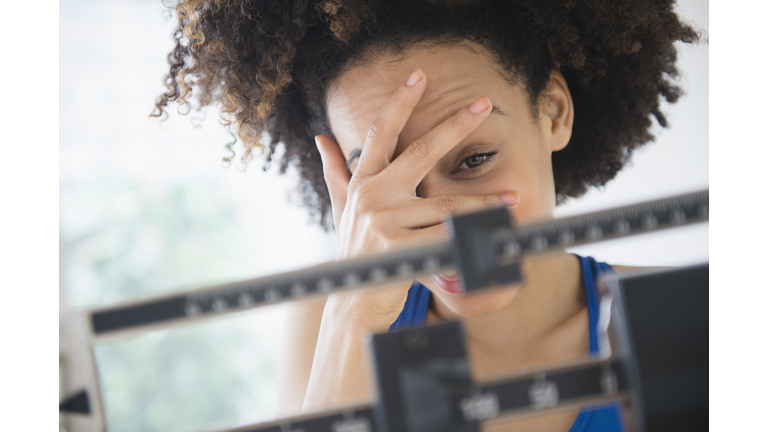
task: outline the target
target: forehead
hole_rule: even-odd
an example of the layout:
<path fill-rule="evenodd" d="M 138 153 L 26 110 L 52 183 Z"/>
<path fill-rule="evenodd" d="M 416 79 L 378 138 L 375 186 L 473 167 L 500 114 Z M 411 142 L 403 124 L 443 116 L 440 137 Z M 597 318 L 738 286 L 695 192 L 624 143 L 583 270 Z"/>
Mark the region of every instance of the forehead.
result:
<path fill-rule="evenodd" d="M 341 75 L 329 88 L 326 99 L 330 124 L 346 158 L 353 148 L 361 146 L 371 122 L 394 93 L 407 79 L 414 70 L 421 67 L 427 78 L 427 85 L 424 93 L 400 136 L 400 142 L 409 143 L 427 132 L 463 107 L 482 96 L 488 96 L 494 105 L 506 111 L 515 92 L 488 51 L 476 45 L 462 44 L 460 45 L 410 49 L 401 56 L 378 59 L 366 64 L 353 67 Z"/>

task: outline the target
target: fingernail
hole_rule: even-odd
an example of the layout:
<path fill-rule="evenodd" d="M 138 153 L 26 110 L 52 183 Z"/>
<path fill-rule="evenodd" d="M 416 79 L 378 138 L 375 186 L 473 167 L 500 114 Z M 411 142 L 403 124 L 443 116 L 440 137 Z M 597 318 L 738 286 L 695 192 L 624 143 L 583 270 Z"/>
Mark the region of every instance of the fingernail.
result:
<path fill-rule="evenodd" d="M 479 114 L 489 109 L 491 106 L 490 100 L 486 97 L 482 97 L 472 103 L 469 107 L 470 112 L 474 114 Z"/>
<path fill-rule="evenodd" d="M 520 196 L 518 192 L 514 191 L 510 192 L 506 192 L 501 195 L 501 199 L 506 206 L 514 207 L 515 206 L 520 203 Z"/>
<path fill-rule="evenodd" d="M 320 145 L 319 136 L 320 135 L 316 135 L 314 138 L 315 143 L 319 153 L 322 159 L 322 146 Z"/>
<path fill-rule="evenodd" d="M 419 68 L 411 74 L 406 83 L 408 87 L 409 86 L 413 86 L 419 82 L 422 78 L 423 77 L 423 73 L 420 68 Z"/>

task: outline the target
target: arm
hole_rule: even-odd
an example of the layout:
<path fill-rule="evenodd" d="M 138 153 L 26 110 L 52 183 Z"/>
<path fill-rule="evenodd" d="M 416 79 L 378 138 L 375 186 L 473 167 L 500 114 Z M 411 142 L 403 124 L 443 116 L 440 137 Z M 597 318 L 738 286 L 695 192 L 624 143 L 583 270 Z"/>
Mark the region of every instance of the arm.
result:
<path fill-rule="evenodd" d="M 276 417 L 285 417 L 299 415 L 302 407 L 308 384 L 323 313 L 326 301 L 325 297 L 287 304 L 285 323 L 285 330 L 283 342 L 281 346 L 277 368 L 277 404 Z"/>

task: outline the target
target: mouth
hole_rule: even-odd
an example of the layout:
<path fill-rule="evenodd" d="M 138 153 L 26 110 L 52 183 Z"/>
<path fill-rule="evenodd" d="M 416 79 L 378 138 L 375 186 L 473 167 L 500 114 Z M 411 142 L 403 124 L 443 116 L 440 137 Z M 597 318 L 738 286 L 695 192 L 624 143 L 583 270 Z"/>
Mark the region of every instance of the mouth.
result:
<path fill-rule="evenodd" d="M 435 283 L 437 285 L 442 289 L 447 292 L 455 294 L 461 294 L 465 293 L 462 279 L 460 275 L 454 273 L 452 274 L 436 274 L 432 276 Z"/>

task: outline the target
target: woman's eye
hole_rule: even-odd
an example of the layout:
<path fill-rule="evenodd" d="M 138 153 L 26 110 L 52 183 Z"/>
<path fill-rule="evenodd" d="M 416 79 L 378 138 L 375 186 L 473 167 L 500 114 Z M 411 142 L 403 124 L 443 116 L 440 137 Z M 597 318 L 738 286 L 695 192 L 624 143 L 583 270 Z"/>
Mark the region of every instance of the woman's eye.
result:
<path fill-rule="evenodd" d="M 454 172 L 455 173 L 464 171 L 473 170 L 479 167 L 489 161 L 497 152 L 491 152 L 489 153 L 482 153 L 474 154 L 462 160 L 462 162 L 459 166 Z"/>
<path fill-rule="evenodd" d="M 472 168 L 476 167 L 480 165 L 484 162 L 487 157 L 487 155 L 474 155 L 465 159 L 464 162 L 467 166 L 468 168 Z"/>

